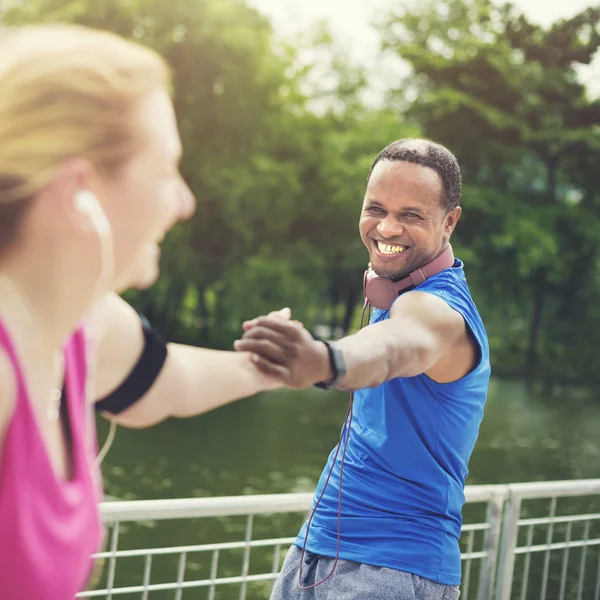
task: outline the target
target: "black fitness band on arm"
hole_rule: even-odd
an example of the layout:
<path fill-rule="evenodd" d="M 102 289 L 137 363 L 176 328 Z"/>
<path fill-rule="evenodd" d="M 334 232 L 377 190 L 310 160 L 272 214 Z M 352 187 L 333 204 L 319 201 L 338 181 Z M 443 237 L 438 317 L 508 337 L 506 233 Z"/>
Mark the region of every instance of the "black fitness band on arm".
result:
<path fill-rule="evenodd" d="M 324 389 L 332 389 L 345 377 L 347 369 L 342 351 L 332 342 L 320 339 L 322 340 L 318 340 L 326 345 L 328 351 L 329 361 L 333 376 L 331 380 L 326 382 L 319 382 L 314 384 L 314 386 Z"/>
<path fill-rule="evenodd" d="M 115 415 L 124 411 L 144 396 L 155 382 L 163 367 L 167 357 L 167 347 L 166 343 L 158 331 L 154 329 L 145 317 L 141 314 L 140 318 L 144 336 L 144 345 L 142 353 L 136 364 L 126 378 L 114 391 L 95 403 L 95 410 L 110 413 Z"/>

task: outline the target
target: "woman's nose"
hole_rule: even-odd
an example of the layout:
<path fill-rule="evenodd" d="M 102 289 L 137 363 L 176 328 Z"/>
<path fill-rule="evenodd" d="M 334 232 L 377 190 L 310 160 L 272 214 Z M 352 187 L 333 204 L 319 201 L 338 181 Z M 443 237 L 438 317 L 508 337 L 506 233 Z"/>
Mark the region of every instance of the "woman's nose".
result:
<path fill-rule="evenodd" d="M 182 180 L 178 195 L 178 220 L 187 220 L 193 215 L 196 209 L 196 198 L 186 183 Z"/>

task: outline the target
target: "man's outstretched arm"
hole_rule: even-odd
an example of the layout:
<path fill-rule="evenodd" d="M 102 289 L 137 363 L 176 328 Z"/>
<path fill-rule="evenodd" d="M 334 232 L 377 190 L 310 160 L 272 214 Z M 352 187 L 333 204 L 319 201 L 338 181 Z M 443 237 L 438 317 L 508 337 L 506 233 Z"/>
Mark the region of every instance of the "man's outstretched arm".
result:
<path fill-rule="evenodd" d="M 398 377 L 410 377 L 425 373 L 438 381 L 451 381 L 460 378 L 472 369 L 476 360 L 477 350 L 462 317 L 442 300 L 430 294 L 416 291 L 402 295 L 394 304 L 389 319 L 369 326 L 334 343 L 342 353 L 346 366 L 346 374 L 339 384 L 340 388 L 351 390 L 376 386 L 385 381 Z M 279 378 L 287 386 L 300 389 L 321 381 L 329 381 L 333 377 L 328 350 L 325 344 L 316 340 L 303 328 L 296 324 L 267 317 L 261 317 L 246 324 L 243 338 L 235 343 L 235 350 L 250 352 L 258 356 L 256 363 L 263 373 Z"/>

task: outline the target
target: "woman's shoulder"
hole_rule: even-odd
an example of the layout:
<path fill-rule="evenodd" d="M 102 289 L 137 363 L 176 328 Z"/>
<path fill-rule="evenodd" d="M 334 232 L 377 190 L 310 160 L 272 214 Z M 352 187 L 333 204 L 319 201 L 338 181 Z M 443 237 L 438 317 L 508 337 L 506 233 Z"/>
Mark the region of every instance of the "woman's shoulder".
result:
<path fill-rule="evenodd" d="M 2 446 L 2 442 L 7 427 L 14 410 L 16 404 L 17 390 L 17 382 L 12 361 L 4 348 L 0 345 L 0 453 Z"/>

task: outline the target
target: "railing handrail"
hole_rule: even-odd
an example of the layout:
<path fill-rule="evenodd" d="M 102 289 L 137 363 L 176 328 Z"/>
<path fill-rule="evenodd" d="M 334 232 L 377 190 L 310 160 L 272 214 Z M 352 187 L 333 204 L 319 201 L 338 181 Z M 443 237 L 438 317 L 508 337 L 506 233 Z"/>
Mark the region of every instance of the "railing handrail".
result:
<path fill-rule="evenodd" d="M 254 514 L 269 514 L 304 511 L 310 509 L 313 493 L 294 493 L 233 496 L 214 497 L 102 502 L 101 509 L 103 519 L 108 522 L 121 521 L 158 520 L 180 518 L 230 516 Z M 466 502 L 472 503 L 489 501 L 494 498 L 518 497 L 524 499 L 591 494 L 600 494 L 600 479 L 546 482 L 534 482 L 488 485 L 473 485 L 464 487 Z"/>
<path fill-rule="evenodd" d="M 300 512 L 309 509 L 313 493 L 288 493 L 284 494 L 251 495 L 212 497 L 168 499 L 128 501 L 113 501 L 101 503 L 101 512 L 105 522 L 120 521 L 158 520 L 176 518 L 208 517 L 295 512 Z"/>
<path fill-rule="evenodd" d="M 575 495 L 596 494 L 600 494 L 600 479 L 588 479 L 586 480 L 570 480 L 543 482 L 528 482 L 507 484 L 510 494 L 526 500 L 538 498 L 565 497 Z"/>
<path fill-rule="evenodd" d="M 118 595 L 141 592 L 145 595 L 154 590 L 174 590 L 179 599 L 183 589 L 208 588 L 208 598 L 214 598 L 216 586 L 240 584 L 240 600 L 246 598 L 247 584 L 254 581 L 272 582 L 279 572 L 282 547 L 288 546 L 295 538 L 285 531 L 286 537 L 273 537 L 273 531 L 257 540 L 253 536 L 253 525 L 256 515 L 299 513 L 298 518 L 306 516 L 312 503 L 313 493 L 272 494 L 128 501 L 110 501 L 100 504 L 104 521 L 111 523 L 110 546 L 96 557 L 108 561 L 105 589 L 82 592 L 77 598 L 102 597 L 115 600 Z M 551 568 L 550 553 L 564 551 L 561 570 L 561 597 L 563 597 L 567 579 L 568 554 L 570 549 L 581 548 L 577 600 L 582 600 L 587 548 L 600 547 L 600 537 L 592 533 L 590 523 L 600 520 L 600 514 L 590 505 L 585 514 L 562 514 L 556 510 L 560 499 L 575 496 L 600 496 L 600 479 L 563 481 L 522 482 L 494 485 L 470 485 L 465 487 L 465 503 L 487 503 L 485 520 L 462 525 L 461 565 L 464 564 L 464 597 L 469 599 L 472 561 L 481 561 L 476 593 L 477 600 L 510 600 L 514 597 L 515 560 L 523 555 L 524 570 L 521 585 L 521 598 L 525 597 L 530 579 L 529 574 L 531 554 L 544 554 L 541 596 L 545 597 Z M 119 549 L 120 522 L 232 516 L 246 518 L 244 538 L 222 542 L 198 543 L 151 548 Z M 115 586 L 116 562 L 144 559 L 143 584 L 128 587 Z M 177 581 L 157 583 L 150 579 L 153 557 L 178 557 Z M 188 579 L 186 575 L 186 556 L 197 553 L 210 554 L 210 576 L 204 579 Z M 219 576 L 219 554 L 232 551 L 243 552 L 242 572 L 240 576 Z M 250 573 L 250 552 L 259 548 L 268 553 L 272 548 L 272 567 L 260 573 Z M 522 504 L 529 500 L 544 498 L 551 501 L 547 517 L 522 512 Z M 571 538 L 572 524 L 584 524 L 582 535 Z M 534 527 L 545 526 L 546 540 L 533 536 Z M 561 524 L 566 524 L 564 538 L 554 536 L 554 528 L 559 529 Z M 519 545 L 519 532 L 527 532 L 527 543 Z M 600 573 L 596 584 L 596 600 L 600 599 Z"/>

